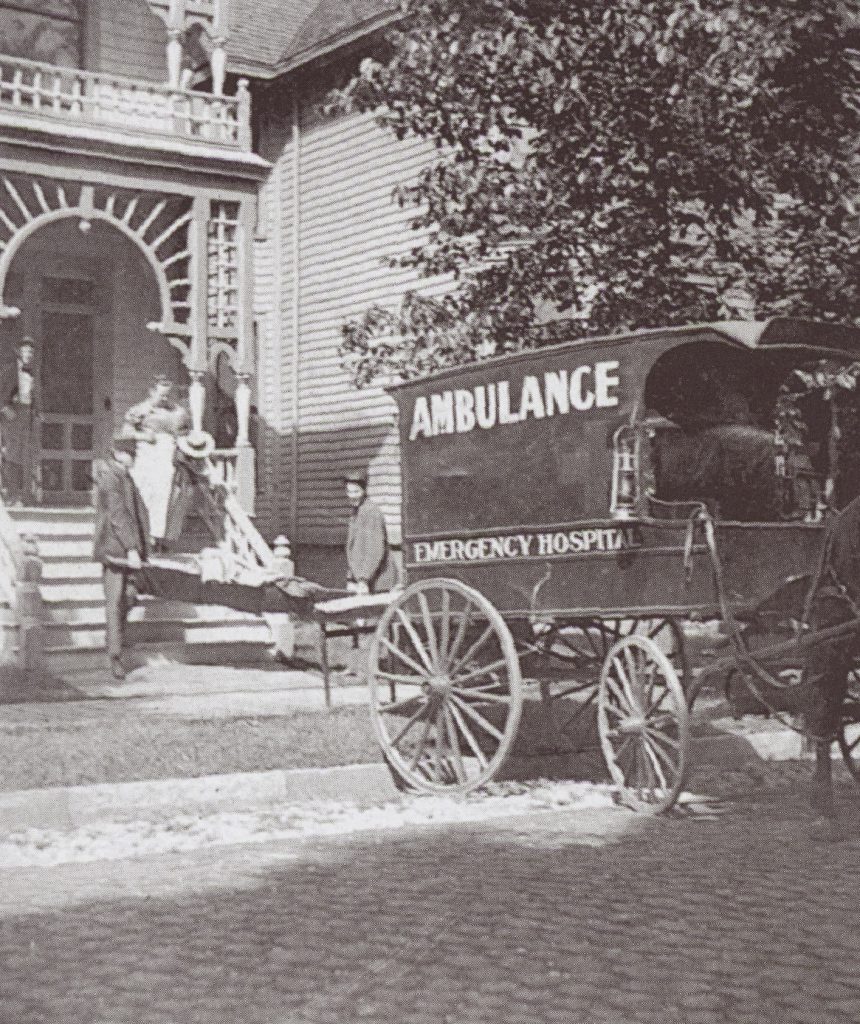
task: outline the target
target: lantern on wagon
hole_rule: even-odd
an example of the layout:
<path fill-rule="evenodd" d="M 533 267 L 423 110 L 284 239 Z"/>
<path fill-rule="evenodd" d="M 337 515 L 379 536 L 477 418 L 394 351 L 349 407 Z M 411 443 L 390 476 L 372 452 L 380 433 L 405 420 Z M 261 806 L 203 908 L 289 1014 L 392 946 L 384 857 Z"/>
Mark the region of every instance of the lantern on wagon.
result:
<path fill-rule="evenodd" d="M 614 519 L 627 520 L 635 517 L 639 500 L 639 451 L 640 441 L 638 432 L 632 425 L 623 425 L 616 430 L 613 439 L 613 457 L 610 508 L 610 514 Z"/>

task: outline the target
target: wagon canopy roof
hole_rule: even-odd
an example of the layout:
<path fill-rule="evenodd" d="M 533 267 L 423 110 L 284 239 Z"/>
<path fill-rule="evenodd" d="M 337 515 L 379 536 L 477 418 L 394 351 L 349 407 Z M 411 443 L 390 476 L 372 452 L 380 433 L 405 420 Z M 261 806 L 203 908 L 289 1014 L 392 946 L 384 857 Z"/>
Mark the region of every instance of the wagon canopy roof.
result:
<path fill-rule="evenodd" d="M 792 318 L 774 318 L 766 321 L 724 321 L 676 327 L 645 329 L 613 335 L 587 336 L 561 343 L 444 369 L 422 377 L 389 386 L 386 390 L 393 392 L 431 382 L 453 378 L 483 368 L 541 359 L 545 355 L 554 355 L 564 351 L 590 350 L 628 345 L 644 346 L 650 341 L 655 342 L 654 356 L 667 352 L 666 339 L 677 338 L 679 346 L 698 339 L 703 342 L 728 341 L 752 350 L 763 348 L 794 348 L 838 354 L 843 353 L 860 360 L 860 327 Z"/>

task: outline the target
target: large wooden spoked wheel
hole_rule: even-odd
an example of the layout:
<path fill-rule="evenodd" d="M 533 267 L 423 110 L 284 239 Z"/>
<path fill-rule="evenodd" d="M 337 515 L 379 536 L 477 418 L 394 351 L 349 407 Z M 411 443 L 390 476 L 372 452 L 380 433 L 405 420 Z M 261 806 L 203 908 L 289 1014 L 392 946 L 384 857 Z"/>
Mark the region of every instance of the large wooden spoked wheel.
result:
<path fill-rule="evenodd" d="M 665 811 L 674 804 L 684 785 L 689 756 L 690 724 L 686 699 L 676 671 L 669 659 L 651 638 L 634 633 L 619 640 L 610 648 L 602 669 L 598 697 L 598 730 L 602 751 L 612 779 L 618 787 L 621 801 L 638 810 Z"/>
<path fill-rule="evenodd" d="M 860 785 L 860 668 L 855 665 L 848 677 L 848 689 L 842 704 L 840 726 L 836 738 L 845 763 L 856 784 Z"/>
<path fill-rule="evenodd" d="M 502 616 L 482 594 L 456 580 L 436 579 L 412 583 L 383 613 L 369 650 L 368 673 L 373 728 L 389 765 L 408 787 L 425 792 L 468 792 L 489 781 L 504 763 L 514 740 L 522 711 L 523 691 L 519 662 L 511 634 Z"/>

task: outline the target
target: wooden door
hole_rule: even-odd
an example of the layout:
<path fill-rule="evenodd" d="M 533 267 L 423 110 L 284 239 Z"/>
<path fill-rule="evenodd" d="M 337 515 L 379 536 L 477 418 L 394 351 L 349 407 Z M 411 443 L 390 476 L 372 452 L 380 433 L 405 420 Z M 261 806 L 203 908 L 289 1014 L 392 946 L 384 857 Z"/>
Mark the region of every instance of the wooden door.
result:
<path fill-rule="evenodd" d="M 42 307 L 40 318 L 41 337 L 39 374 L 41 387 L 40 479 L 43 503 L 47 505 L 86 505 L 90 500 L 92 465 L 97 446 L 97 376 L 95 362 L 95 316 L 93 312 Z"/>

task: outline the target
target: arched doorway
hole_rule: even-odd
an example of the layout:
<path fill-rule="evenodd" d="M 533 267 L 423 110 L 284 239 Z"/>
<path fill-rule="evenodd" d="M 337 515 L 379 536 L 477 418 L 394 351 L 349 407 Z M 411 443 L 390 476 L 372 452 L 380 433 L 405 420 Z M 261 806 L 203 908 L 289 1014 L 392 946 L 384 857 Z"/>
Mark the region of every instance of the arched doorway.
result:
<path fill-rule="evenodd" d="M 123 233 L 101 219 L 84 222 L 71 217 L 45 224 L 24 240 L 10 264 L 3 298 L 6 305 L 20 308 L 20 316 L 3 323 L 2 356 L 5 371 L 14 369 L 14 343 L 27 334 L 36 341 L 37 391 L 40 423 L 36 439 L 37 495 L 44 506 L 86 505 L 90 501 L 92 462 L 106 452 L 112 433 L 119 426 L 128 407 L 144 398 L 153 376 L 164 372 L 183 384 L 185 373 L 180 354 L 164 337 L 146 326 L 161 319 L 161 302 L 155 274 L 143 252 Z"/>

